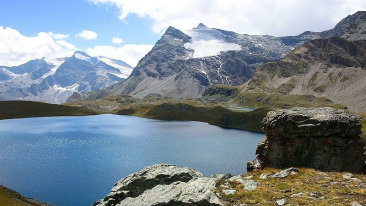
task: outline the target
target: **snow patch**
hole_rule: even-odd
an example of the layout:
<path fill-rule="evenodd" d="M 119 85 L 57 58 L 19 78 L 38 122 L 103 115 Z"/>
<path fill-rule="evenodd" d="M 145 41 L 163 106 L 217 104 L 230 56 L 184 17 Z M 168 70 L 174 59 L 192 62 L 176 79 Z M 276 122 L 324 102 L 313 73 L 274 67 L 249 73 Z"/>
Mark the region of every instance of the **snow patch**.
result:
<path fill-rule="evenodd" d="M 110 66 L 114 67 L 120 70 L 121 74 L 113 73 L 115 75 L 121 78 L 127 78 L 132 72 L 133 68 L 124 66 L 117 63 L 111 59 L 104 57 L 98 57 L 98 60 L 101 61 L 102 61 Z"/>
<path fill-rule="evenodd" d="M 55 65 L 50 69 L 50 71 L 46 73 L 41 77 L 42 79 L 47 77 L 56 73 L 57 70 L 60 66 L 62 64 L 65 62 L 65 58 L 59 58 L 53 59 L 45 58 L 45 61 L 49 64 Z"/>
<path fill-rule="evenodd" d="M 220 54 L 220 52 L 232 50 L 241 50 L 241 46 L 237 44 L 224 42 L 224 41 L 213 39 L 209 40 L 204 40 L 194 41 L 194 40 L 190 43 L 186 43 L 184 46 L 185 48 L 194 50 L 192 58 L 199 58 L 209 56 L 214 56 Z"/>
<path fill-rule="evenodd" d="M 67 87 L 62 87 L 56 84 L 53 87 L 54 91 L 59 91 L 64 92 L 69 91 L 76 92 L 78 88 L 80 85 L 76 83 L 72 85 Z"/>
<path fill-rule="evenodd" d="M 239 45 L 234 43 L 230 43 L 225 40 L 225 35 L 219 31 L 215 29 L 209 28 L 205 26 L 204 26 L 190 30 L 186 30 L 185 33 L 192 37 L 191 42 L 183 44 L 185 48 L 195 50 L 191 56 L 192 58 L 198 58 L 210 56 L 214 56 L 220 54 L 220 52 L 232 50 L 240 50 L 243 48 Z"/>
<path fill-rule="evenodd" d="M 91 58 L 87 56 L 83 55 L 79 53 L 75 53 L 74 57 L 75 55 L 75 58 L 81 59 L 79 60 L 90 61 Z"/>

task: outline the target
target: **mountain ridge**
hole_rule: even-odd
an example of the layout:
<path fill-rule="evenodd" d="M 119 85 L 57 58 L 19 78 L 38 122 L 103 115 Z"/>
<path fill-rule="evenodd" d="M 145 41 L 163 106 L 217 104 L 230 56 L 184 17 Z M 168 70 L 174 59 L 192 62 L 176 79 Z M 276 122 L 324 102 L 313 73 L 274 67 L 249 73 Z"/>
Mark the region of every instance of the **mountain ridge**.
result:
<path fill-rule="evenodd" d="M 0 100 L 25 100 L 42 101 L 50 103 L 60 103 L 65 102 L 70 95 L 75 92 L 86 92 L 101 89 L 119 81 L 123 81 L 129 74 L 133 68 L 121 60 L 116 60 L 103 57 L 92 57 L 84 52 L 77 51 L 70 57 L 51 59 L 45 58 L 32 60 L 20 65 L 8 67 L 0 66 Z"/>
<path fill-rule="evenodd" d="M 212 85 L 218 84 L 231 85 L 240 85 L 250 79 L 254 73 L 255 68 L 263 63 L 278 61 L 282 59 L 296 47 L 311 40 L 323 37 L 336 36 L 336 37 L 344 35 L 351 25 L 365 15 L 364 10 L 348 16 L 341 21 L 332 29 L 321 32 L 305 32 L 297 36 L 274 37 L 267 35 L 256 35 L 238 34 L 234 32 L 210 28 L 201 23 L 195 28 L 187 32 L 181 31 L 173 27 L 169 27 L 150 52 L 141 59 L 129 77 L 123 82 L 117 83 L 100 91 L 98 96 L 109 96 L 125 94 L 141 98 L 150 95 L 164 96 L 174 98 L 193 98 L 200 97 L 206 88 Z M 203 56 L 196 58 L 194 56 L 197 51 L 204 51 L 206 48 L 217 49 L 217 55 Z M 90 95 L 86 94 L 79 95 L 80 98 L 92 99 L 95 93 Z M 235 45 L 241 46 L 239 51 Z"/>

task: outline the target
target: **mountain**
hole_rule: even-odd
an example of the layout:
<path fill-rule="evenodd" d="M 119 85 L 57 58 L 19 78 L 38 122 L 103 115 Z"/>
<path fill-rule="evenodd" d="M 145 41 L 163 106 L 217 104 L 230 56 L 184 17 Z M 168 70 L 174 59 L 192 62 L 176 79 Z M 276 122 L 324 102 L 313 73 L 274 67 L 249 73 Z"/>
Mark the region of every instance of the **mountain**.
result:
<path fill-rule="evenodd" d="M 68 97 L 75 92 L 83 92 L 94 91 L 111 85 L 117 82 L 123 81 L 132 72 L 132 67 L 122 61 L 111 59 L 104 57 L 92 57 L 83 52 L 77 51 L 70 57 L 54 59 L 47 59 L 47 58 L 32 60 L 22 65 L 10 67 L 0 67 L 0 100 L 25 100 L 42 101 L 50 103 L 60 103 L 65 102 Z"/>
<path fill-rule="evenodd" d="M 238 85 L 242 84 L 251 78 L 256 67 L 264 63 L 281 60 L 283 58 L 296 47 L 311 40 L 319 38 L 345 35 L 349 28 L 364 15 L 364 12 L 358 12 L 353 15 L 348 16 L 336 25 L 333 29 L 322 32 L 305 32 L 297 36 L 277 37 L 265 35 L 257 35 L 239 34 L 234 32 L 218 29 L 210 28 L 201 23 L 196 28 L 189 30 L 183 32 L 173 27 L 169 27 L 161 38 L 144 58 L 142 58 L 127 80 L 113 85 L 101 91 L 97 94 L 93 93 L 88 95 L 75 95 L 79 98 L 91 99 L 97 97 L 125 94 L 131 95 L 137 97 L 143 97 L 151 95 L 158 96 L 164 96 L 176 98 L 192 98 L 201 96 L 207 87 L 217 84 L 232 85 Z"/>
<path fill-rule="evenodd" d="M 281 61 L 264 64 L 258 67 L 252 79 L 243 85 L 240 92 L 243 102 L 248 100 L 244 97 L 251 93 L 293 95 L 311 95 L 317 97 L 324 97 L 329 99 L 335 103 L 347 106 L 352 111 L 365 113 L 366 109 L 366 40 L 348 41 L 342 38 L 333 37 L 328 39 L 320 39 L 314 40 L 296 48 Z"/>

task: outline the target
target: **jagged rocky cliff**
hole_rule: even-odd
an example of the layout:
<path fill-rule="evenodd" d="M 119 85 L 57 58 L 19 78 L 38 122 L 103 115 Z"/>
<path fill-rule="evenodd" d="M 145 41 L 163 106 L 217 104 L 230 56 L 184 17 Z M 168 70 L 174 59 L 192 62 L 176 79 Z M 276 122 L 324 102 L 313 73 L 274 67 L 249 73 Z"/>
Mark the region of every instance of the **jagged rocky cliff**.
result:
<path fill-rule="evenodd" d="M 282 168 L 291 167 L 308 167 L 326 171 L 337 171 L 366 172 L 365 158 L 365 144 L 361 136 L 361 131 L 360 118 L 345 111 L 329 108 L 291 108 L 293 109 L 273 111 L 269 112 L 262 122 L 265 131 L 267 135 L 259 144 L 256 152 L 257 158 L 251 162 L 248 162 L 247 169 L 249 171 L 266 167 Z"/>

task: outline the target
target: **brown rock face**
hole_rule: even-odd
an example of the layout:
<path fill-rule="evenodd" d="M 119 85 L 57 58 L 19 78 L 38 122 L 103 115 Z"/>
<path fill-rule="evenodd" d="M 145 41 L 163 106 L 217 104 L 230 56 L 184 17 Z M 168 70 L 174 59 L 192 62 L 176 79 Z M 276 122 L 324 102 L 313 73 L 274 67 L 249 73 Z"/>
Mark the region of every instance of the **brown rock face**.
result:
<path fill-rule="evenodd" d="M 267 134 L 265 138 L 260 142 L 256 150 L 257 158 L 247 164 L 247 170 L 249 171 L 266 167 L 282 168 L 293 167 L 308 167 L 326 171 L 338 171 L 365 172 L 365 144 L 360 136 L 361 132 L 360 118 L 345 111 L 329 108 L 293 108 L 293 109 L 273 111 L 268 113 L 262 122 L 264 130 Z"/>

